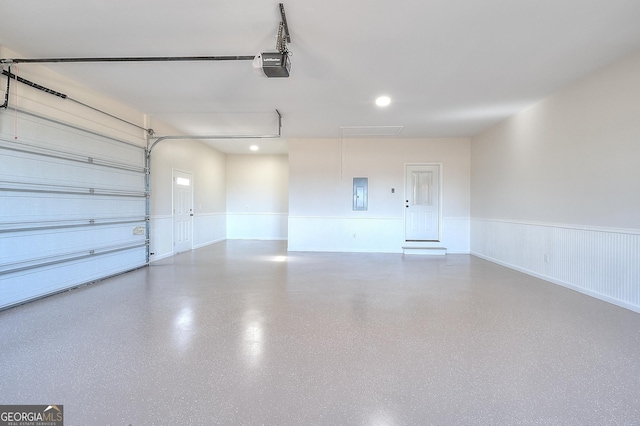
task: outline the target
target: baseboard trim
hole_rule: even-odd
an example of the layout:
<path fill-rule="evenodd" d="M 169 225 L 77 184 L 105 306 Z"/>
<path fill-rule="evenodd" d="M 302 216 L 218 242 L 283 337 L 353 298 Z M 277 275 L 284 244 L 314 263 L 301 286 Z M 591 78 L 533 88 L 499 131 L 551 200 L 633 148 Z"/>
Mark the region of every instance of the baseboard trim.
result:
<path fill-rule="evenodd" d="M 470 254 L 477 257 L 523 273 L 543 280 L 578 292 L 595 298 L 635 312 L 640 313 L 640 306 L 628 303 L 605 295 L 597 292 L 592 291 L 558 279 L 542 274 L 505 262 L 471 251 Z"/>
<path fill-rule="evenodd" d="M 198 249 L 204 247 L 221 242 L 226 240 L 226 238 L 221 238 L 215 240 L 199 244 L 194 246 L 193 249 Z"/>

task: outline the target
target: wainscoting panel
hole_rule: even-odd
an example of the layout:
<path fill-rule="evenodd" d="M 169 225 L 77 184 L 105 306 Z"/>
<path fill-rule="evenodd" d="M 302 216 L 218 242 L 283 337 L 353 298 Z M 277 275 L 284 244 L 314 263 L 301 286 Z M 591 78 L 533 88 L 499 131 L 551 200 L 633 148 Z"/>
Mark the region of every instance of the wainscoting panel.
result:
<path fill-rule="evenodd" d="M 226 239 L 226 219 L 227 221 L 226 213 L 222 212 L 223 213 L 196 213 L 194 217 L 193 228 L 193 239 L 194 249 L 219 242 Z"/>
<path fill-rule="evenodd" d="M 331 217 L 289 216 L 289 237 L 288 250 L 293 251 L 353 252 L 378 252 L 401 253 L 403 240 L 403 220 L 399 218 L 368 218 L 346 217 Z"/>
<path fill-rule="evenodd" d="M 289 216 L 289 240 L 288 250 L 293 251 L 359 252 L 401 253 L 404 242 L 404 218 L 364 217 L 337 217 Z M 443 218 L 442 246 L 446 247 L 448 253 L 469 253 L 469 218 Z"/>
<path fill-rule="evenodd" d="M 173 215 L 152 215 L 150 218 L 150 261 L 152 262 L 173 255 Z"/>
<path fill-rule="evenodd" d="M 269 240 L 287 240 L 287 213 L 244 213 L 230 212 L 226 214 L 227 226 L 227 239 L 246 239 Z"/>
<path fill-rule="evenodd" d="M 500 264 L 573 289 L 640 313 L 640 230 L 627 230 L 581 227 L 577 226 L 503 221 L 497 220 L 471 219 L 471 253 L 475 255 Z"/>

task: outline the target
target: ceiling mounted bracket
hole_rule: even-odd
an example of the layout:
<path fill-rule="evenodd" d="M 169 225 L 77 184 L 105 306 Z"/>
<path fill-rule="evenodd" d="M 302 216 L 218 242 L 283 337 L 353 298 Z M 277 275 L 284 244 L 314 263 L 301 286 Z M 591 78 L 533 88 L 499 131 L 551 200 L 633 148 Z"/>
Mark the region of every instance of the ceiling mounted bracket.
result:
<path fill-rule="evenodd" d="M 1 108 L 7 109 L 8 107 L 9 100 L 10 84 L 11 79 L 7 74 L 7 82 L 5 96 L 4 102 L 0 107 Z M 7 71 L 6 71 L 10 76 L 11 74 L 11 66 L 9 66 Z M 2 74 L 5 75 L 5 71 L 6 70 L 2 69 Z"/>
<path fill-rule="evenodd" d="M 283 26 L 284 34 L 287 43 L 291 43 L 291 39 L 288 26 L 285 12 L 283 3 L 280 3 L 279 6 L 281 17 L 281 25 Z"/>
<path fill-rule="evenodd" d="M 280 9 L 281 19 L 278 29 L 276 45 L 276 49 L 279 53 L 284 54 L 288 54 L 287 43 L 291 43 L 291 39 L 285 14 L 283 2 L 278 5 Z"/>

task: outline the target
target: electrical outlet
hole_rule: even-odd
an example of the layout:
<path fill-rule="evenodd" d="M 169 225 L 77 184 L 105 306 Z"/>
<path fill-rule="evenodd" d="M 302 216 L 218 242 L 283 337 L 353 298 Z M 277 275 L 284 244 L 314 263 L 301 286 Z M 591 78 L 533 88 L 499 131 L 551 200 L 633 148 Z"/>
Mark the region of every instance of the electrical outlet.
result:
<path fill-rule="evenodd" d="M 550 261 L 550 256 L 548 254 L 544 254 L 543 258 L 545 263 L 549 263 Z"/>

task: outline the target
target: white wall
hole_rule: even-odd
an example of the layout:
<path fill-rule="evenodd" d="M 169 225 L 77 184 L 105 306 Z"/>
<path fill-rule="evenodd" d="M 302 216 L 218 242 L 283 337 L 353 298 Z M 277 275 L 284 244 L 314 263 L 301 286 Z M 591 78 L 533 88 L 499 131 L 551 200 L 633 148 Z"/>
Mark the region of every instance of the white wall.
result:
<path fill-rule="evenodd" d="M 287 240 L 288 194 L 289 185 L 288 160 L 287 155 L 227 155 L 226 161 L 227 203 L 227 239 L 236 239 Z"/>
<path fill-rule="evenodd" d="M 640 51 L 578 82 L 473 139 L 471 143 L 471 249 L 474 254 L 636 310 L 640 308 Z"/>
<path fill-rule="evenodd" d="M 151 247 L 151 261 L 173 255 L 173 226 L 172 203 L 173 186 L 172 182 L 173 170 L 188 172 L 193 174 L 193 202 L 194 208 L 193 231 L 193 249 L 226 239 L 226 196 L 225 155 L 199 141 L 187 140 L 166 140 L 159 143 L 153 150 L 151 156 Z M 176 130 L 154 127 L 155 132 L 177 134 Z"/>
<path fill-rule="evenodd" d="M 289 139 L 289 170 L 290 178 L 289 201 L 289 251 L 359 251 L 400 253 L 404 240 L 404 173 L 405 163 L 442 163 L 443 181 L 443 237 L 442 244 L 451 252 L 469 252 L 469 174 L 470 148 L 468 139 L 402 139 L 371 138 L 367 139 Z M 352 181 L 353 177 L 369 177 L 369 207 L 367 211 L 352 211 Z M 395 188 L 395 193 L 391 193 L 391 188 Z"/>

